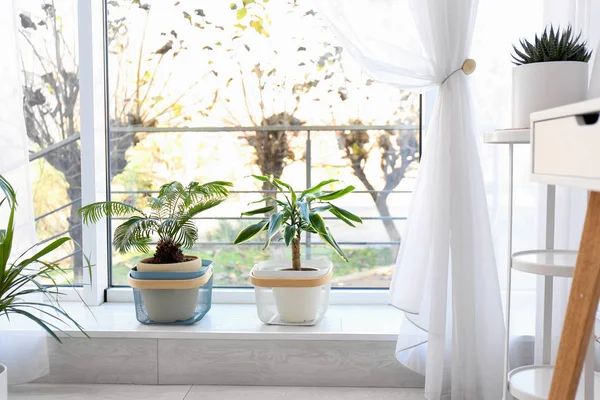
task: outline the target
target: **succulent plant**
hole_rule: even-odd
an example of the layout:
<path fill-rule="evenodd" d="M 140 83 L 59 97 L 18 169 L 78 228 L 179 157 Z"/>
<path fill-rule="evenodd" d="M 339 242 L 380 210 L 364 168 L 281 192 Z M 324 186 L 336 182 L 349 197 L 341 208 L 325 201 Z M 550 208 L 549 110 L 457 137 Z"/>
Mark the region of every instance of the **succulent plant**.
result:
<path fill-rule="evenodd" d="M 540 38 L 536 33 L 534 45 L 525 39 L 520 39 L 521 50 L 513 44 L 514 53 L 512 62 L 516 65 L 544 62 L 561 61 L 567 61 L 588 62 L 592 55 L 592 51 L 586 48 L 586 42 L 581 40 L 581 31 L 576 37 L 573 33 L 571 25 L 562 30 L 559 26 L 556 31 L 552 25 L 550 28 L 546 27 Z"/>

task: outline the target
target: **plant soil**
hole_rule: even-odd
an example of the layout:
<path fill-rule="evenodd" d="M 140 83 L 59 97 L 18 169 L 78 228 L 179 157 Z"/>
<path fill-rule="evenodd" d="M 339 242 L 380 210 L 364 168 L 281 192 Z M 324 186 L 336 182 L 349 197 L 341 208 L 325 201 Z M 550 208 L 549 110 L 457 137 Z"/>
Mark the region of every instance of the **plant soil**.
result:
<path fill-rule="evenodd" d="M 181 245 L 177 243 L 171 239 L 164 240 L 160 239 L 157 244 L 153 259 L 155 264 L 159 264 L 178 263 L 185 261 L 185 257 L 181 249 Z"/>
<path fill-rule="evenodd" d="M 317 268 L 303 267 L 299 270 L 298 270 L 291 268 L 282 269 L 279 271 L 318 271 L 318 269 Z"/>
<path fill-rule="evenodd" d="M 168 264 L 164 262 L 157 262 L 154 257 L 150 257 L 152 258 L 149 258 L 141 260 L 141 262 L 149 264 Z M 198 258 L 195 256 L 184 256 L 184 258 L 182 261 L 178 261 L 170 262 L 168 263 L 179 263 L 196 260 Z"/>

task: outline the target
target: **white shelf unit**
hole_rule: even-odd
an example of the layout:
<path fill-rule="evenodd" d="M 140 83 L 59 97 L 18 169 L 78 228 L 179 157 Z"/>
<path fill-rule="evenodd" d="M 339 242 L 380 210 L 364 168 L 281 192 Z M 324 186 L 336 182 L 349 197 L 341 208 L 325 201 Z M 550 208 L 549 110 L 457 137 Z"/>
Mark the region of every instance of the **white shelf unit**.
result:
<path fill-rule="evenodd" d="M 503 400 L 510 400 L 514 398 L 520 400 L 543 400 L 547 399 L 550 388 L 553 370 L 551 363 L 551 338 L 553 282 L 554 277 L 572 277 L 574 270 L 577 255 L 577 251 L 554 249 L 555 197 L 555 185 L 548 185 L 546 191 L 546 224 L 545 249 L 521 251 L 513 254 L 512 242 L 513 226 L 513 191 L 514 144 L 530 144 L 530 129 L 504 129 L 484 134 L 484 142 L 488 144 L 507 144 L 509 148 L 509 161 L 508 245 L 509 267 L 507 272 L 506 319 L 506 329 L 504 385 Z M 543 316 L 542 359 L 543 365 L 532 365 L 509 370 L 509 342 L 511 303 L 512 273 L 513 269 L 528 273 L 544 276 L 544 289 Z M 593 345 L 590 345 L 577 397 L 578 400 L 594 400 L 594 372 Z"/>

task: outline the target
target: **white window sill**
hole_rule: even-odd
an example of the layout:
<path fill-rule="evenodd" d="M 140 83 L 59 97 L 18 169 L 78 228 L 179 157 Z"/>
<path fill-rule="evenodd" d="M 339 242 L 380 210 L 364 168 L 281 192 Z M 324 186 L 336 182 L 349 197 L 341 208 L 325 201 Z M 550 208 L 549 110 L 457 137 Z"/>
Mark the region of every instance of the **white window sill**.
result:
<path fill-rule="evenodd" d="M 66 311 L 81 325 L 92 338 L 145 338 L 168 339 L 271 340 L 319 340 L 396 341 L 403 314 L 400 310 L 388 305 L 344 305 L 330 306 L 323 320 L 317 326 L 287 326 L 265 325 L 257 318 L 255 305 L 245 304 L 214 304 L 206 316 L 195 324 L 186 326 L 174 325 L 143 325 L 136 320 L 134 304 L 130 303 L 106 303 L 88 310 L 81 302 L 62 303 Z M 69 328 L 64 331 L 73 337 L 84 337 L 80 331 Z M 18 324 L 9 324 L 8 329 L 16 329 Z"/>

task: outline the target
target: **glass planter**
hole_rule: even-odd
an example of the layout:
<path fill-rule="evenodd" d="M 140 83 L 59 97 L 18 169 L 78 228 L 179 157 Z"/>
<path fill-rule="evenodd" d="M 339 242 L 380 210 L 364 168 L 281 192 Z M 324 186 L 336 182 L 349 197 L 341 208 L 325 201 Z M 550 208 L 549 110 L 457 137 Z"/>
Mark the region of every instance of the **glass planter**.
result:
<path fill-rule="evenodd" d="M 322 260 L 302 260 L 302 271 L 291 270 L 291 262 L 283 260 L 270 260 L 255 265 L 250 274 L 250 281 L 255 287 L 256 303 L 258 315 L 261 321 L 268 324 L 283 325 L 305 325 L 309 326 L 317 324 L 323 317 L 328 308 L 329 296 L 333 271 L 333 266 L 331 262 Z"/>
<path fill-rule="evenodd" d="M 133 289 L 136 312 L 136 316 L 139 322 L 146 324 L 178 324 L 185 325 L 192 324 L 200 320 L 211 308 L 213 273 L 212 261 L 202 260 L 209 263 L 208 268 L 203 268 L 203 273 L 196 277 L 188 279 L 168 279 L 172 276 L 176 278 L 181 276 L 179 272 L 168 273 L 162 272 L 148 272 L 144 273 L 146 277 L 150 274 L 161 274 L 161 279 L 134 279 L 131 271 L 128 278 L 129 284 Z"/>

